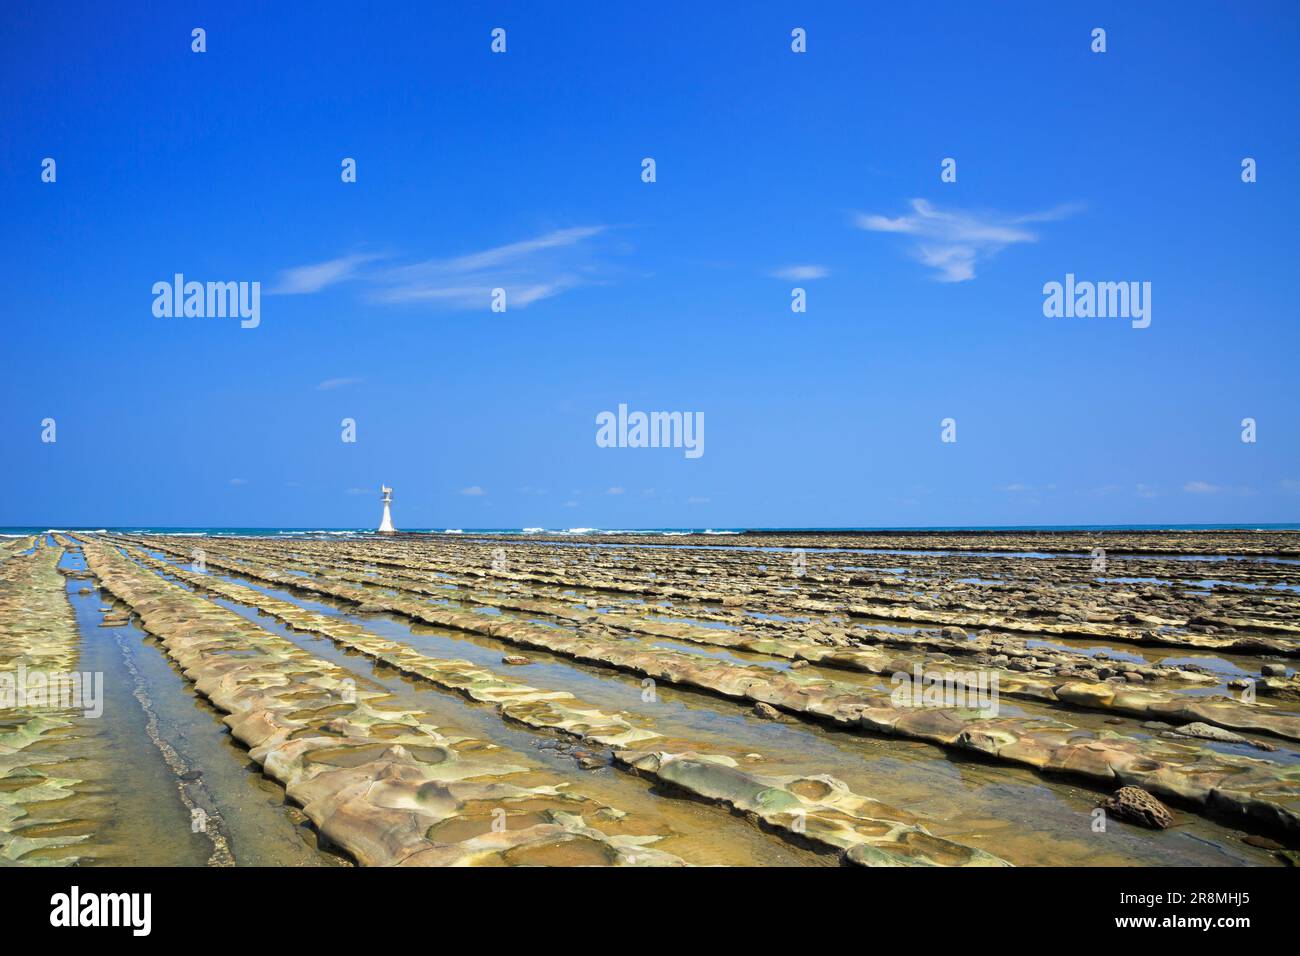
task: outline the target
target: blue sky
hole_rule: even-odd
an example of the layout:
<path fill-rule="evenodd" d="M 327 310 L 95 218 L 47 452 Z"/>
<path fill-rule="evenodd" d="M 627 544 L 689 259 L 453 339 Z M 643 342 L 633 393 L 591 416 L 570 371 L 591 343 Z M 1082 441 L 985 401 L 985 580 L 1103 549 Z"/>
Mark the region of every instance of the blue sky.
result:
<path fill-rule="evenodd" d="M 365 6 L 173 5 L 148 17 L 74 4 L 5 4 L 0 38 L 0 275 L 3 281 L 0 525 L 372 526 L 380 481 L 393 485 L 398 527 L 884 526 L 1300 521 L 1300 401 L 1296 385 L 1300 6 L 1281 4 L 750 4 L 742 15 L 695 4 L 577 3 Z M 152 286 L 178 272 L 198 281 L 261 281 L 261 326 L 242 330 L 235 319 L 154 317 Z M 596 447 L 595 416 L 618 407 L 704 413 L 706 451 Z M 1152 283 L 1150 328 L 1113 318 L 1045 318 L 1042 285 L 1065 278 Z M 492 313 L 485 289 L 507 288 L 507 312 Z M 207 53 L 191 53 L 191 28 L 207 29 Z M 1258 183 L 1241 182 L 1242 158 L 1258 160 Z M 790 51 L 792 28 L 806 28 L 808 53 Z M 807 312 L 791 312 L 791 287 L 807 289 Z M 490 52 L 492 28 L 506 28 L 507 53 Z M 357 183 L 340 182 L 342 158 L 356 158 Z M 1106 53 L 1090 52 L 1092 28 L 1106 28 Z M 957 182 L 939 181 L 944 157 L 957 159 Z M 940 442 L 940 421 L 957 420 L 957 442 Z M 1242 418 L 1257 420 L 1257 442 L 1241 442 Z M 656 159 L 657 182 L 641 182 L 642 158 Z M 357 442 L 340 441 L 343 418 L 357 420 Z M 41 182 L 43 158 L 57 160 L 57 182 Z M 40 441 L 44 418 L 56 419 L 57 442 Z"/>

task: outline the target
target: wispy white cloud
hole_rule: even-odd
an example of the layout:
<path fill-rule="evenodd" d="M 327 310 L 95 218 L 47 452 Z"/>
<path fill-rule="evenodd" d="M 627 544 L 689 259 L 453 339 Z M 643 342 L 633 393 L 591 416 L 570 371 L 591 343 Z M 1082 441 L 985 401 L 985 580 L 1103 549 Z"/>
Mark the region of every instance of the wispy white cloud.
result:
<path fill-rule="evenodd" d="M 277 283 L 268 293 L 288 295 L 316 293 L 339 282 L 356 277 L 360 268 L 367 263 L 383 257 L 372 254 L 353 254 L 314 264 L 296 267 L 281 272 Z"/>
<path fill-rule="evenodd" d="M 241 486 L 246 485 L 249 483 L 247 479 L 243 478 L 229 478 L 229 484 L 233 486 Z"/>
<path fill-rule="evenodd" d="M 482 487 L 476 485 L 461 489 L 460 494 L 466 496 L 470 496 L 474 497 L 487 495 L 485 491 Z"/>
<path fill-rule="evenodd" d="M 608 231 L 606 226 L 598 225 L 555 230 L 533 238 L 450 258 L 432 259 L 384 270 L 379 276 L 371 297 L 376 301 L 389 304 L 422 303 L 461 308 L 489 308 L 493 288 L 505 289 L 507 309 L 521 308 L 593 281 L 598 270 L 588 241 Z"/>
<path fill-rule="evenodd" d="M 404 271 L 430 273 L 461 274 L 482 271 L 527 258 L 538 252 L 573 245 L 604 232 L 607 227 L 599 225 L 556 230 L 535 238 L 498 246 L 477 252 L 448 259 L 432 260 L 406 267 Z"/>
<path fill-rule="evenodd" d="M 1037 241 L 1038 234 L 1028 227 L 1034 224 L 1062 219 L 1077 211 L 1078 205 L 1065 205 L 1041 212 L 1015 216 L 993 212 L 942 211 L 925 199 L 912 199 L 912 212 L 895 218 L 873 214 L 858 214 L 853 221 L 857 227 L 869 231 L 898 234 L 909 238 L 911 255 L 936 271 L 938 280 L 948 282 L 966 281 L 975 278 L 977 263 L 988 259 L 1010 245 Z"/>
<path fill-rule="evenodd" d="M 606 490 L 605 494 L 615 496 L 624 494 L 625 489 L 623 487 L 613 486 Z"/>
<path fill-rule="evenodd" d="M 596 225 L 558 229 L 527 239 L 455 256 L 365 268 L 371 263 L 392 257 L 377 255 L 351 255 L 283 271 L 273 292 L 280 294 L 312 294 L 349 279 L 364 285 L 366 298 L 373 302 L 395 305 L 417 303 L 446 308 L 486 309 L 491 305 L 493 289 L 505 289 L 507 309 L 522 308 L 580 286 L 602 281 L 605 270 L 592 247 L 592 240 L 610 231 L 608 226 Z"/>
<path fill-rule="evenodd" d="M 830 270 L 822 265 L 791 265 L 771 272 L 772 277 L 793 281 L 809 281 L 824 278 L 830 274 Z"/>
<path fill-rule="evenodd" d="M 537 282 L 524 285 L 512 284 L 503 278 L 484 278 L 481 284 L 465 283 L 443 284 L 423 280 L 397 284 L 377 291 L 371 296 L 374 301 L 386 304 L 397 304 L 421 302 L 466 308 L 487 308 L 490 303 L 493 289 L 500 288 L 506 290 L 506 308 L 519 308 L 550 297 L 580 284 L 580 277 L 566 273 L 549 281 Z"/>
<path fill-rule="evenodd" d="M 346 377 L 323 380 L 316 386 L 318 390 L 331 390 L 346 386 L 360 383 L 364 380 L 360 378 Z"/>

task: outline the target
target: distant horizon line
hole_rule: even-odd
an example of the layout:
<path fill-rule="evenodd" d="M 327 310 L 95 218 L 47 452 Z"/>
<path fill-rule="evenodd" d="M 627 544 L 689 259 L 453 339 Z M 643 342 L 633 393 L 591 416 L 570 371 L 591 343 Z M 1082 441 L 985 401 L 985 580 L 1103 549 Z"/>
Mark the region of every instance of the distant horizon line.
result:
<path fill-rule="evenodd" d="M 668 534 L 730 535 L 750 533 L 820 533 L 963 532 L 1022 531 L 1027 532 L 1088 531 L 1245 531 L 1300 530 L 1300 522 L 1227 522 L 1177 523 L 1149 523 L 982 525 L 811 526 L 659 527 L 609 528 L 580 526 L 566 527 L 519 527 L 465 528 L 431 527 L 397 528 L 396 534 Z M 97 532 L 246 533 L 325 533 L 380 534 L 374 527 L 255 526 L 251 525 L 133 525 L 43 527 L 36 525 L 0 526 L 0 535 L 29 535 L 64 531 Z"/>

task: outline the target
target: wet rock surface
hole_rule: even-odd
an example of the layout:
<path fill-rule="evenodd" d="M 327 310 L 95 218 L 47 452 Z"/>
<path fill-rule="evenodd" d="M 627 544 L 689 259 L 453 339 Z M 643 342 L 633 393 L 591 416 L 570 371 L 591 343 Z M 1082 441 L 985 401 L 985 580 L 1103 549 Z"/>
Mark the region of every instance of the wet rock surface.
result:
<path fill-rule="evenodd" d="M 0 723 L 0 862 L 72 865 L 96 856 L 95 836 L 102 826 L 106 808 L 94 796 L 95 785 L 85 779 L 95 750 L 94 725 L 85 719 L 84 697 L 55 689 L 78 669 L 77 626 L 65 593 L 65 582 L 57 567 L 62 550 L 43 539 L 26 538 L 11 542 L 0 554 Z"/>
<path fill-rule="evenodd" d="M 448 865 L 536 859 L 606 865 L 680 865 L 680 859 L 650 847 L 660 837 L 652 833 L 604 833 L 586 822 L 605 807 L 598 802 L 544 781 L 513 782 L 529 769 L 500 759 L 477 741 L 445 737 L 414 712 L 384 708 L 384 694 L 358 686 L 345 672 L 233 614 L 138 567 L 112 549 L 91 541 L 84 546 L 89 565 L 109 592 L 131 607 L 193 680 L 198 691 L 226 713 L 231 732 L 250 749 L 250 756 L 281 784 L 323 834 L 364 865 Z"/>
<path fill-rule="evenodd" d="M 83 535 L 103 595 L 106 627 L 130 620 L 154 634 L 262 766 L 326 837 L 361 863 L 631 864 L 710 862 L 640 804 L 619 806 L 607 796 L 638 776 L 654 782 L 660 800 L 684 800 L 833 861 L 871 865 L 1006 865 L 985 832 L 1018 812 L 1014 798 L 988 818 L 932 818 L 847 781 L 861 775 L 842 759 L 784 772 L 799 735 L 849 734 L 864 748 L 924 747 L 939 760 L 978 761 L 981 776 L 1117 791 L 1113 813 L 1159 825 L 1166 799 L 1227 854 L 1255 853 L 1252 862 L 1282 862 L 1300 835 L 1300 683 L 1286 661 L 1300 655 L 1294 532 L 1235 533 L 856 535 L 776 534 L 673 537 L 669 546 L 623 535 L 491 537 L 427 535 L 343 538 L 203 538 L 203 568 L 192 568 L 193 542 L 164 536 Z M 565 773 L 563 784 L 472 735 L 443 733 L 429 714 L 387 698 L 349 658 L 488 712 L 505 727 L 541 738 L 535 747 Z M 663 722 L 653 702 L 657 686 L 695 695 L 689 710 L 721 725 L 700 737 Z M 518 786 L 508 818 L 547 828 L 527 836 L 493 829 L 492 799 L 471 786 Z M 398 621 L 491 651 L 449 655 L 444 638 L 425 648 L 369 620 Z M 614 700 L 601 682 L 640 683 L 641 707 Z M 749 721 L 744 745 L 728 746 L 725 721 Z M 345 657 L 316 658 L 310 640 L 329 642 Z M 448 789 L 432 809 L 421 798 L 433 781 Z M 1086 805 L 1069 826 L 1089 834 Z M 259 614 L 274 622 L 292 642 L 257 624 Z M 424 828 L 411 827 L 407 812 L 423 813 Z M 773 761 L 764 734 L 783 748 Z"/>
<path fill-rule="evenodd" d="M 849 659 L 839 648 L 814 643 L 821 629 L 806 628 L 804 638 L 768 639 L 760 617 L 750 633 L 701 626 L 691 621 L 640 611 L 622 620 L 574 601 L 525 599 L 512 590 L 490 597 L 477 588 L 469 600 L 476 610 L 446 610 L 418 596 L 437 587 L 408 581 L 409 571 L 390 575 L 371 567 L 364 575 L 335 571 L 308 578 L 294 572 L 306 567 L 292 556 L 303 545 L 260 542 L 254 548 L 286 569 L 260 562 L 245 549 L 242 556 L 209 554 L 208 563 L 294 590 L 324 595 L 369 609 L 398 613 L 419 621 L 498 638 L 511 643 L 771 707 L 775 710 L 866 732 L 902 736 L 1047 772 L 1077 775 L 1099 784 L 1138 784 L 1167 797 L 1198 804 L 1208 812 L 1226 812 L 1274 829 L 1300 832 L 1300 768 L 1180 744 L 1166 739 L 1086 729 L 1051 711 L 1035 716 L 1004 716 L 955 707 L 903 707 L 882 687 L 869 687 L 787 668 L 740 663 L 673 649 L 652 639 L 736 648 L 780 658 L 801 652 L 808 660 Z M 1111 708 L 1141 715 L 1166 714 L 1244 724 L 1295 735 L 1297 715 L 1279 712 L 1268 704 L 1246 706 L 1229 698 L 1210 701 L 1161 697 L 1157 691 L 1133 688 L 1118 674 L 1115 683 L 1074 681 L 1055 687 L 999 670 L 999 692 L 1092 709 Z M 923 678 L 929 661 L 864 650 L 851 652 L 862 670 L 874 673 L 898 672 L 910 665 Z M 447 560 L 437 573 L 449 579 L 478 577 Z M 568 623 L 568 628 L 537 624 L 539 614 Z M 515 579 L 490 563 L 483 574 Z M 624 639 L 625 631 L 652 641 Z M 952 683 L 974 683 L 979 674 Z M 653 572 L 656 583 L 669 576 Z"/>

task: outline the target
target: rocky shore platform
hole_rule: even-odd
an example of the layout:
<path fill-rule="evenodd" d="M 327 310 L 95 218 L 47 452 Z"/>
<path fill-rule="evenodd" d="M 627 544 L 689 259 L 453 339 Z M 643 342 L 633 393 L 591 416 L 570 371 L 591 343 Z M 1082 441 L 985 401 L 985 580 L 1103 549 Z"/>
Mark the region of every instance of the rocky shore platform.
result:
<path fill-rule="evenodd" d="M 892 866 L 1293 865 L 1300 856 L 1300 532 L 1038 532 L 693 534 L 689 535 L 363 535 L 333 538 L 53 533 L 0 543 L 0 676 L 25 668 L 68 671 L 82 658 L 105 661 L 103 644 L 114 632 L 151 704 L 149 729 L 178 780 L 136 794 L 214 823 L 200 848 L 189 833 L 130 831 L 160 854 L 206 853 L 208 863 L 259 862 L 334 865 Z M 84 715 L 9 707 L 0 718 L 0 860 L 11 864 L 130 861 L 103 790 L 118 787 L 113 751 L 86 752 L 98 726 Z M 110 735 L 130 739 L 139 715 L 108 714 Z M 108 631 L 91 626 L 77 602 L 93 601 Z"/>

